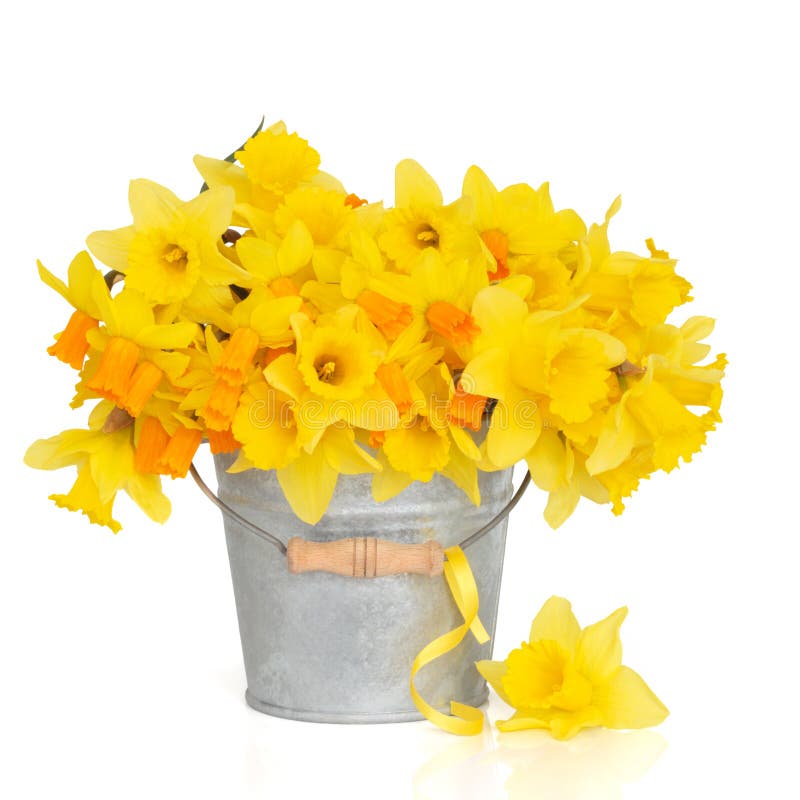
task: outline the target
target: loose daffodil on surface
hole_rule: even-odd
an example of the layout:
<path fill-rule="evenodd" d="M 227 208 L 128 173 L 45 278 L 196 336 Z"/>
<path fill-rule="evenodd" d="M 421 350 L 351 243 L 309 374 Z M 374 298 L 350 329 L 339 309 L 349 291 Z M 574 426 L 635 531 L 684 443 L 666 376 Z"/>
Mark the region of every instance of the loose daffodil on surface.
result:
<path fill-rule="evenodd" d="M 280 121 L 253 135 L 226 160 L 197 156 L 194 162 L 207 185 L 186 202 L 153 180 L 133 179 L 128 189 L 133 225 L 89 234 L 89 251 L 120 274 L 103 276 L 86 251 L 75 257 L 64 281 L 39 264 L 39 276 L 75 309 L 47 352 L 79 372 L 72 407 L 93 403 L 90 444 L 67 459 L 39 457 L 61 446 L 36 444 L 28 462 L 46 469 L 66 462 L 78 467 L 78 482 L 59 503 L 115 527 L 96 452 L 120 452 L 133 469 L 124 486 L 138 487 L 137 474 L 150 486 L 159 475 L 184 476 L 201 441 L 207 440 L 213 453 L 234 453 L 232 470 L 275 469 L 288 501 L 301 519 L 314 523 L 323 517 L 339 474 L 372 472 L 373 500 L 383 503 L 412 484 L 444 474 L 478 505 L 478 474 L 526 462 L 535 485 L 548 494 L 543 517 L 554 529 L 565 522 L 583 497 L 621 514 L 626 499 L 653 473 L 691 461 L 719 422 L 726 356 L 712 354 L 704 340 L 714 329 L 710 317 L 668 318 L 692 297 L 673 257 L 646 238 L 646 253 L 613 250 L 609 225 L 621 205 L 617 197 L 600 223 L 587 225 L 573 209 L 556 206 L 548 184 L 516 183 L 500 190 L 478 166 L 468 167 L 459 196 L 447 198 L 428 172 L 410 158 L 397 163 L 394 208 L 371 196 L 369 202 L 320 169 L 319 151 Z"/>
<path fill-rule="evenodd" d="M 546 602 L 532 623 L 529 640 L 511 652 L 505 661 L 478 661 L 475 666 L 501 698 L 516 710 L 512 718 L 496 723 L 502 732 L 529 729 L 545 729 L 558 739 L 569 739 L 584 728 L 601 726 L 618 729 L 637 729 L 658 725 L 670 713 L 636 672 L 623 664 L 619 629 L 627 614 L 627 608 L 620 608 L 605 619 L 581 629 L 567 600 L 553 596 Z"/>

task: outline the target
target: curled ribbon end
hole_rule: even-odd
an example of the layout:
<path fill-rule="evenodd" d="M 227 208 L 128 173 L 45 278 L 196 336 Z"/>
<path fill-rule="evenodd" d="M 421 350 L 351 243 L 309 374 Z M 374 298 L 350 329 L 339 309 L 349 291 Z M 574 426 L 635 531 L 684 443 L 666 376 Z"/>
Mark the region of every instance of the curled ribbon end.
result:
<path fill-rule="evenodd" d="M 424 700 L 414 685 L 414 679 L 419 669 L 458 646 L 470 630 L 481 645 L 490 638 L 478 616 L 479 598 L 475 579 L 463 550 L 458 545 L 445 550 L 444 576 L 454 600 L 464 620 L 463 624 L 432 641 L 419 652 L 411 667 L 410 692 L 415 705 L 426 718 L 445 731 L 458 735 L 467 736 L 480 734 L 483 730 L 484 714 L 477 708 L 455 701 L 450 702 L 451 715 L 444 714 Z"/>

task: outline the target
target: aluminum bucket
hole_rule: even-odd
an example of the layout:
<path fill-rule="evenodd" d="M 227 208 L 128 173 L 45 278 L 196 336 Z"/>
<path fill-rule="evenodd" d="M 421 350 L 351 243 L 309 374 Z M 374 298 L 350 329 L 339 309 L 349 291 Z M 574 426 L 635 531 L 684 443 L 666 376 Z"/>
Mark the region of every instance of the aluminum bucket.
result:
<path fill-rule="evenodd" d="M 277 549 L 225 515 L 224 522 L 247 681 L 246 700 L 255 710 L 290 719 L 345 723 L 395 722 L 422 719 L 409 694 L 410 667 L 417 653 L 434 638 L 464 623 L 442 577 L 406 574 L 369 578 L 353 578 L 325 572 L 289 573 L 286 558 Z M 434 538 L 446 548 L 455 545 L 492 519 L 509 501 L 512 491 L 512 470 L 478 474 L 482 505 L 474 507 L 459 488 L 438 474 L 428 483 L 413 483 L 397 497 L 380 504 L 371 499 L 371 475 L 341 475 L 328 510 L 315 527 L 302 522 L 292 512 L 281 491 L 274 471 L 251 470 L 233 475 L 225 471 L 233 459 L 229 454 L 215 456 L 220 498 L 242 516 L 287 542 L 293 536 L 322 542 L 355 536 L 372 536 L 404 543 L 422 543 Z M 457 648 L 421 669 L 414 683 L 430 704 L 447 713 L 451 699 L 477 707 L 487 699 L 487 686 L 472 662 L 491 657 L 492 640 L 481 646 L 470 633 Z M 508 518 L 465 550 L 479 590 L 481 620 L 492 638 L 495 630 Z"/>

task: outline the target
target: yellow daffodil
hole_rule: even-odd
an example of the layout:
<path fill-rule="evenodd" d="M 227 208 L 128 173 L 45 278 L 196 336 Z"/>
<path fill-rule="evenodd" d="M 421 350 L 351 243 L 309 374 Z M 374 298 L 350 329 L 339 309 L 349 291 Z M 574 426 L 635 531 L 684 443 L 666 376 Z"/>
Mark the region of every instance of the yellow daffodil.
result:
<path fill-rule="evenodd" d="M 428 249 L 415 261 L 408 275 L 387 272 L 369 281 L 369 290 L 359 295 L 357 301 L 367 312 L 370 319 L 383 330 L 387 328 L 392 332 L 399 332 L 409 321 L 411 314 L 422 315 L 431 331 L 452 347 L 457 360 L 479 333 L 480 329 L 469 309 L 476 294 L 489 283 L 484 267 L 480 263 L 462 260 L 446 263 L 440 253 L 433 249 Z"/>
<path fill-rule="evenodd" d="M 230 226 L 233 207 L 233 192 L 225 188 L 209 190 L 188 202 L 183 202 L 167 189 L 151 181 L 141 179 L 130 182 L 129 201 L 134 222 L 132 226 L 111 231 L 97 231 L 87 238 L 88 247 L 100 260 L 125 275 L 126 286 L 139 291 L 153 304 L 166 304 L 180 301 L 191 307 L 202 300 L 205 287 L 232 285 L 247 275 L 221 252 L 221 236 Z"/>
<path fill-rule="evenodd" d="M 368 430 L 382 430 L 395 427 L 398 419 L 398 410 L 375 375 L 386 347 L 385 341 L 356 306 L 350 305 L 313 323 L 303 314 L 292 315 L 292 325 L 296 340 L 296 352 L 279 356 L 266 367 L 264 373 L 269 383 L 276 389 L 291 397 L 298 409 L 297 420 L 300 442 L 310 453 L 329 426 L 339 422 Z"/>
<path fill-rule="evenodd" d="M 234 157 L 239 163 L 196 155 L 194 164 L 210 188 L 227 187 L 234 191 L 236 205 L 232 224 L 252 227 L 260 237 L 268 225 L 272 213 L 288 193 L 299 187 L 311 184 L 342 191 L 343 187 L 335 178 L 319 170 L 320 157 L 318 152 L 296 133 L 289 133 L 284 122 L 278 122 L 250 138 Z"/>
<path fill-rule="evenodd" d="M 462 200 L 448 206 L 444 206 L 441 192 L 432 177 L 415 161 L 408 159 L 398 163 L 395 174 L 395 197 L 396 207 L 386 213 L 383 223 L 383 230 L 378 239 L 380 246 L 401 272 L 408 272 L 423 252 L 438 251 L 446 260 L 482 258 L 481 243 L 475 232 L 467 223 L 467 206 Z"/>
<path fill-rule="evenodd" d="M 376 277 L 385 271 L 387 266 L 386 259 L 373 237 L 364 229 L 359 227 L 350 234 L 349 246 L 351 254 L 343 260 L 341 270 L 341 289 L 343 296 L 352 301 L 368 288 L 370 278 Z"/>
<path fill-rule="evenodd" d="M 287 228 L 284 237 L 273 236 L 268 240 L 260 239 L 254 236 L 244 236 L 237 240 L 235 249 L 243 267 L 252 276 L 252 280 L 246 280 L 239 285 L 248 287 L 258 285 L 268 285 L 282 278 L 291 278 L 310 263 L 314 249 L 314 241 L 303 221 L 295 220 Z"/>
<path fill-rule="evenodd" d="M 491 280 L 501 279 L 516 271 L 523 255 L 554 258 L 560 251 L 582 239 L 586 232 L 585 225 L 577 214 L 569 209 L 556 212 L 549 194 L 549 184 L 543 184 L 537 191 L 524 184 L 518 184 L 499 191 L 481 169 L 473 165 L 466 173 L 463 186 L 463 195 L 471 200 L 471 222 L 478 232 L 483 245 L 490 254 L 493 264 L 489 276 Z M 537 258 L 527 258 L 527 269 L 535 269 Z"/>
<path fill-rule="evenodd" d="M 585 308 L 606 318 L 615 313 L 621 313 L 642 327 L 662 323 L 674 308 L 692 299 L 689 295 L 691 284 L 675 272 L 676 262 L 667 252 L 656 249 L 651 240 L 647 241 L 650 257 L 644 257 L 628 252 L 612 252 L 608 242 L 608 224 L 621 205 L 618 197 L 608 211 L 603 225 L 593 225 L 588 233 L 575 281 L 577 292 L 589 295 L 584 304 Z"/>
<path fill-rule="evenodd" d="M 582 496 L 601 504 L 608 503 L 611 499 L 608 487 L 597 477 L 592 477 L 586 469 L 586 456 L 571 440 L 552 429 L 544 428 L 526 457 L 526 461 L 533 481 L 541 490 L 548 492 L 548 500 L 544 512 L 544 519 L 554 529 L 560 527 L 573 512 Z"/>
<path fill-rule="evenodd" d="M 301 222 L 309 233 L 314 244 L 313 263 L 318 279 L 325 281 L 339 281 L 341 265 L 345 257 L 344 249 L 348 243 L 350 233 L 356 222 L 356 213 L 347 203 L 344 193 L 328 190 L 314 186 L 298 188 L 287 196 L 275 212 L 274 223 L 277 233 L 282 236 L 286 235 L 292 225 Z"/>
<path fill-rule="evenodd" d="M 377 471 L 381 467 L 374 458 L 357 444 L 353 430 L 342 423 L 326 426 L 313 443 L 313 448 L 301 447 L 297 422 L 301 412 L 292 397 L 266 383 L 263 379 L 255 378 L 246 388 L 245 399 L 235 416 L 232 431 L 242 448 L 240 456 L 229 470 L 233 473 L 252 468 L 274 469 L 287 501 L 296 515 L 309 524 L 316 524 L 322 517 L 330 502 L 339 474 L 357 474 Z"/>
<path fill-rule="evenodd" d="M 133 464 L 130 486 L 149 502 L 136 477 L 183 476 L 204 439 L 214 453 L 236 453 L 232 469 L 276 469 L 292 508 L 307 522 L 322 517 L 339 473 L 373 471 L 372 497 L 384 501 L 413 483 L 444 475 L 479 504 L 478 470 L 496 471 L 526 460 L 534 483 L 549 495 L 543 516 L 553 528 L 563 524 L 583 496 L 621 513 L 625 499 L 656 470 L 669 471 L 693 457 L 720 419 L 724 355 L 705 363 L 713 320 L 694 316 L 678 327 L 666 321 L 673 309 L 690 300 L 688 282 L 676 273 L 676 261 L 648 239 L 649 256 L 612 250 L 608 228 L 621 203 L 617 197 L 601 222 L 587 228 L 574 210 L 555 208 L 547 182 L 536 188 L 521 182 L 499 190 L 476 165 L 467 169 L 460 197 L 448 204 L 433 178 L 414 160 L 400 161 L 395 171 L 395 208 L 368 201 L 320 169 L 320 153 L 280 122 L 254 134 L 226 160 L 195 157 L 207 186 L 187 203 L 151 180 L 133 180 L 128 191 L 133 225 L 88 236 L 93 255 L 120 273 L 107 283 L 87 252 L 76 255 L 63 282 L 39 264 L 39 277 L 72 304 L 74 313 L 47 352 L 80 372 L 72 407 L 99 400 L 86 431 L 36 445 L 30 458 L 49 464 L 67 458 L 79 471 L 74 487 L 56 501 L 115 529 L 110 492 L 98 474 L 98 450 L 120 452 L 125 471 Z"/>
<path fill-rule="evenodd" d="M 467 363 L 461 378 L 463 389 L 498 400 L 486 440 L 487 455 L 496 467 L 508 466 L 525 457 L 536 442 L 542 429 L 544 409 L 568 423 L 584 421 L 592 415 L 594 405 L 602 403 L 609 393 L 612 376 L 610 369 L 625 360 L 625 348 L 618 340 L 600 331 L 564 327 L 564 316 L 548 312 L 529 312 L 526 304 L 516 292 L 502 286 L 491 286 L 481 291 L 475 298 L 472 313 L 482 332 L 473 345 L 474 357 Z"/>
<path fill-rule="evenodd" d="M 98 292 L 95 297 L 104 327 L 90 330 L 87 335 L 91 347 L 100 354 L 95 362 L 87 362 L 82 381 L 78 388 L 78 395 L 82 396 L 87 392 L 107 399 L 126 409 L 134 418 L 141 412 L 166 375 L 176 376 L 182 373 L 188 362 L 188 357 L 175 351 L 188 346 L 198 331 L 197 325 L 189 322 L 157 322 L 153 309 L 143 296 L 135 290 L 126 288 L 113 298 L 106 292 Z"/>
<path fill-rule="evenodd" d="M 471 437 L 453 418 L 451 412 L 455 388 L 448 370 L 441 365 L 430 368 L 420 375 L 415 375 L 412 368 L 407 370 L 423 402 L 410 405 L 411 413 L 403 417 L 397 427 L 383 431 L 380 439 L 381 449 L 377 457 L 384 469 L 373 477 L 372 497 L 381 502 L 391 498 L 413 481 L 429 482 L 437 471 L 458 485 L 476 505 L 480 502 L 477 478 L 477 463 L 480 457 L 480 450 Z"/>
<path fill-rule="evenodd" d="M 48 348 L 48 353 L 80 371 L 89 348 L 87 333 L 98 326 L 102 314 L 96 297 L 109 294 L 102 274 L 94 265 L 89 255 L 85 250 L 76 255 L 68 269 L 68 280 L 66 284 L 46 269 L 40 262 L 36 262 L 41 280 L 61 295 L 75 310 L 70 318 L 66 327 L 57 337 L 56 342 Z"/>
<path fill-rule="evenodd" d="M 567 600 L 551 596 L 533 621 L 529 640 L 511 652 L 505 661 L 478 661 L 475 666 L 501 698 L 516 710 L 511 718 L 496 724 L 504 732 L 535 728 L 547 730 L 557 739 L 569 739 L 584 728 L 600 726 L 617 729 L 639 729 L 659 724 L 669 713 L 640 676 L 622 663 L 622 650 L 619 629 L 627 614 L 627 608 L 620 608 L 602 621 L 581 629 Z"/>
<path fill-rule="evenodd" d="M 602 473 L 616 469 L 639 447 L 651 448 L 650 458 L 655 469 L 670 471 L 677 466 L 680 458 L 689 461 L 705 442 L 707 432 L 713 428 L 719 419 L 719 409 L 722 395 L 720 385 L 726 363 L 725 355 L 721 355 L 710 365 L 696 366 L 694 362 L 705 357 L 708 348 L 696 340 L 712 330 L 713 321 L 706 318 L 692 318 L 680 329 L 665 324 L 652 329 L 645 348 L 654 350 L 643 357 L 641 367 L 623 378 L 626 388 L 618 403 L 609 409 L 596 446 L 586 462 L 589 471 L 603 481 Z M 706 407 L 709 411 L 699 416 L 688 407 Z"/>
<path fill-rule="evenodd" d="M 66 431 L 53 437 L 35 442 L 26 452 L 25 463 L 35 468 L 51 470 L 73 465 L 79 467 L 77 480 L 68 494 L 50 496 L 59 507 L 84 513 L 93 523 L 104 525 L 116 533 L 121 525 L 111 516 L 114 500 L 118 491 L 124 490 L 145 513 L 157 522 L 164 522 L 170 514 L 170 503 L 161 491 L 160 478 L 156 475 L 143 474 L 135 468 L 134 429 L 132 425 L 110 433 L 96 428 L 114 407 L 108 403 L 101 403 L 96 410 L 88 430 L 76 429 Z"/>

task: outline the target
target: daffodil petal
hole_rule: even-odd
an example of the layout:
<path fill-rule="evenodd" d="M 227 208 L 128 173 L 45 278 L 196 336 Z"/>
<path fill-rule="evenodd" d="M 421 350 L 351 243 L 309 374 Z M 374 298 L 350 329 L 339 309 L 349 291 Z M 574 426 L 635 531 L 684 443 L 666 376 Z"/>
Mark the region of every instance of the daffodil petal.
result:
<path fill-rule="evenodd" d="M 558 713 L 550 720 L 550 731 L 556 739 L 567 740 L 573 737 L 584 728 L 599 726 L 603 724 L 603 718 L 601 712 L 593 706 L 589 706 L 578 711 Z"/>
<path fill-rule="evenodd" d="M 329 504 L 336 486 L 338 475 L 335 469 L 329 465 L 322 448 L 318 447 L 311 453 L 303 453 L 294 461 L 287 466 L 277 470 L 277 477 L 284 494 L 294 513 L 304 522 L 313 525 L 320 520 Z"/>
<path fill-rule="evenodd" d="M 227 229 L 232 217 L 234 202 L 234 190 L 227 186 L 220 186 L 201 193 L 184 205 L 182 211 L 190 221 L 190 229 L 198 239 L 207 236 L 215 237 L 221 236 Z"/>
<path fill-rule="evenodd" d="M 179 210 L 183 204 L 181 200 L 167 188 L 147 179 L 135 179 L 130 182 L 128 198 L 136 229 L 158 229 L 171 228 L 179 217 Z"/>
<path fill-rule="evenodd" d="M 468 362 L 460 378 L 460 383 L 464 391 L 498 399 L 504 399 L 509 389 L 508 371 L 509 359 L 508 351 L 501 347 L 493 347 L 478 354 Z"/>
<path fill-rule="evenodd" d="M 296 365 L 296 355 L 288 353 L 278 357 L 264 369 L 265 378 L 272 386 L 298 402 L 306 391 L 305 383 Z"/>
<path fill-rule="evenodd" d="M 480 492 L 478 482 L 476 461 L 466 455 L 458 448 L 450 448 L 450 459 L 442 470 L 442 474 L 450 480 L 463 491 L 474 505 L 480 505 Z"/>
<path fill-rule="evenodd" d="M 340 429 L 331 427 L 328 430 L 318 446 L 323 448 L 327 460 L 331 467 L 340 474 L 353 475 L 379 471 L 381 467 L 377 460 L 356 444 L 352 429 Z"/>
<path fill-rule="evenodd" d="M 576 664 L 579 670 L 596 684 L 605 681 L 621 666 L 622 656 L 622 648 L 619 631 L 622 623 L 627 615 L 627 607 L 621 607 L 604 619 L 583 629 L 576 645 Z"/>
<path fill-rule="evenodd" d="M 399 494 L 414 480 L 408 473 L 395 470 L 391 465 L 381 449 L 377 454 L 377 458 L 382 467 L 381 471 L 374 474 L 372 479 L 371 490 L 373 498 L 376 502 L 384 502 Z"/>
<path fill-rule="evenodd" d="M 544 518 L 552 529 L 557 529 L 566 521 L 576 508 L 581 495 L 578 483 L 574 481 L 567 485 L 550 492 L 544 513 Z"/>
<path fill-rule="evenodd" d="M 151 519 L 156 522 L 163 523 L 169 518 L 171 511 L 171 503 L 161 490 L 160 476 L 156 475 L 133 473 L 126 483 L 125 490 L 131 498 L 144 512 Z"/>
<path fill-rule="evenodd" d="M 545 709 L 533 712 L 531 711 L 518 711 L 507 720 L 499 720 L 496 724 L 498 729 L 502 732 L 509 732 L 532 729 L 550 729 L 550 713 Z"/>
<path fill-rule="evenodd" d="M 542 418 L 534 404 L 524 405 L 528 401 L 523 397 L 517 397 L 510 391 L 505 394 L 512 401 L 499 400 L 494 408 L 487 437 L 487 452 L 491 461 L 501 467 L 511 466 L 526 456 L 534 446 L 542 430 Z"/>
<path fill-rule="evenodd" d="M 37 260 L 37 268 L 40 279 L 48 286 L 58 293 L 66 300 L 71 303 L 71 296 L 66 284 L 47 269 L 41 262 Z"/>
<path fill-rule="evenodd" d="M 441 192 L 433 179 L 418 162 L 411 159 L 405 159 L 397 164 L 395 175 L 395 192 L 396 204 L 397 208 L 413 206 L 419 207 L 430 206 L 436 207 L 441 206 L 443 201 Z"/>
<path fill-rule="evenodd" d="M 488 683 L 498 696 L 508 705 L 512 705 L 504 689 L 502 680 L 508 669 L 506 662 L 502 661 L 480 660 L 475 662 L 476 669 Z"/>
<path fill-rule="evenodd" d="M 604 723 L 608 728 L 625 729 L 639 729 L 659 724 L 668 716 L 669 712 L 641 677 L 632 669 L 622 666 L 604 683 L 594 688 L 593 701 L 603 715 Z"/>
<path fill-rule="evenodd" d="M 188 347 L 197 334 L 199 329 L 195 323 L 189 322 L 181 322 L 168 325 L 149 325 L 141 329 L 136 338 L 136 343 L 143 347 L 168 350 Z"/>
<path fill-rule="evenodd" d="M 89 249 L 98 259 L 108 266 L 124 274 L 128 269 L 128 254 L 136 231 L 132 225 L 118 229 L 92 232 L 85 241 Z"/>
<path fill-rule="evenodd" d="M 472 308 L 472 314 L 481 331 L 475 341 L 476 352 L 485 349 L 488 342 L 494 347 L 501 346 L 507 351 L 511 350 L 519 337 L 520 326 L 528 312 L 528 308 L 524 300 L 517 294 L 500 285 L 491 285 L 479 291 L 475 297 Z"/>
<path fill-rule="evenodd" d="M 573 653 L 580 634 L 580 626 L 572 610 L 570 602 L 563 597 L 553 596 L 548 599 L 532 622 L 529 641 L 532 643 L 538 640 L 552 640 L 557 642 L 569 652 Z"/>
<path fill-rule="evenodd" d="M 526 460 L 533 481 L 540 489 L 550 492 L 566 485 L 568 478 L 566 448 L 557 433 L 550 429 L 544 429 L 531 450 L 527 455 Z"/>

